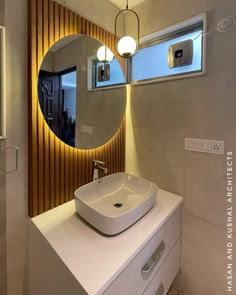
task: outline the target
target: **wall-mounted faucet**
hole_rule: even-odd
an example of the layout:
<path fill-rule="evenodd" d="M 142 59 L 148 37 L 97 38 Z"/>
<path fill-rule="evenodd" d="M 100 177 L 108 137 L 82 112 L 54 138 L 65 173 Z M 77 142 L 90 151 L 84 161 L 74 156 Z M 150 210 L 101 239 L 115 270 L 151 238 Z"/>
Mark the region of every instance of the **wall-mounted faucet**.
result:
<path fill-rule="evenodd" d="M 107 168 L 103 166 L 107 163 L 101 161 L 95 160 L 93 160 L 92 180 L 94 181 L 98 180 L 101 176 L 101 172 L 103 173 L 103 177 L 105 174 L 106 176 L 108 172 L 108 168 Z"/>

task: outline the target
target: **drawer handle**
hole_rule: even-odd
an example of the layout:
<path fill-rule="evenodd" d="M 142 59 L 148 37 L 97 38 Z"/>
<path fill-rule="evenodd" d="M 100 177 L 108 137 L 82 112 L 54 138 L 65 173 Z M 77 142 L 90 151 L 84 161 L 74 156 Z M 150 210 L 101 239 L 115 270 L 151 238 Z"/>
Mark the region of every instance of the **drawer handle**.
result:
<path fill-rule="evenodd" d="M 142 273 L 145 274 L 150 273 L 153 269 L 155 266 L 159 261 L 164 253 L 165 249 L 165 244 L 163 240 L 161 243 L 149 259 L 142 269 Z"/>
<path fill-rule="evenodd" d="M 155 294 L 153 295 L 163 295 L 164 293 L 164 287 L 163 283 L 162 283 Z"/>

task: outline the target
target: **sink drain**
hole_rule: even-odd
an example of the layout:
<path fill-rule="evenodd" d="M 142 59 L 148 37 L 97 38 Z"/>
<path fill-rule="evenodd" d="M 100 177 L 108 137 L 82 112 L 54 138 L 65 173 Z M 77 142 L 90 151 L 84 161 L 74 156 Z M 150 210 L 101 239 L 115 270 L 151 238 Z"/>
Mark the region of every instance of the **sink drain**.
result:
<path fill-rule="evenodd" d="M 124 205 L 120 202 L 116 202 L 112 205 L 117 208 L 120 208 Z"/>

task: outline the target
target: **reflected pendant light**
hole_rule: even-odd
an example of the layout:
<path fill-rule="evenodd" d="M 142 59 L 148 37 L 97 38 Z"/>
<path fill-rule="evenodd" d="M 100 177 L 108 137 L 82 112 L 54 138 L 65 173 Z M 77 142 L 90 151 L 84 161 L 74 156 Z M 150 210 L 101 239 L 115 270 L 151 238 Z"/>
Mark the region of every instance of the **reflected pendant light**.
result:
<path fill-rule="evenodd" d="M 139 18 L 136 12 L 128 8 L 128 0 L 127 0 L 127 4 L 125 9 L 120 11 L 117 15 L 115 21 L 115 30 L 116 46 L 116 50 L 119 56 L 123 57 L 124 58 L 128 58 L 134 56 L 137 52 L 139 48 L 140 28 L 140 23 Z M 122 24 L 127 26 L 126 27 L 127 35 L 120 37 L 120 35 L 118 32 L 118 27 L 122 27 Z M 131 27 L 132 31 L 133 32 L 128 32 L 128 31 Z"/>
<path fill-rule="evenodd" d="M 110 66 L 109 62 L 110 62 L 113 60 L 114 56 L 112 52 L 107 46 L 104 45 L 100 47 L 97 52 L 97 57 L 99 61 L 103 63 L 102 65 L 97 67 L 96 72 L 97 70 L 97 76 L 98 82 L 110 81 Z"/>
<path fill-rule="evenodd" d="M 104 45 L 100 47 L 97 52 L 97 57 L 100 62 L 105 62 L 103 63 L 110 62 L 111 62 L 114 56 L 110 49 Z"/>

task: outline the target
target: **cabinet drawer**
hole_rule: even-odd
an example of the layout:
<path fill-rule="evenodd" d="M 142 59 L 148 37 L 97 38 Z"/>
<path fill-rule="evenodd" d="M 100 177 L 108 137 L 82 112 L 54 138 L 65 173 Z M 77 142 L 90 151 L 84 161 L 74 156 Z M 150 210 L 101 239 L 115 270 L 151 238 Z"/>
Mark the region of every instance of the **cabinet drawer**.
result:
<path fill-rule="evenodd" d="M 161 228 L 155 235 L 143 248 L 126 268 L 115 280 L 108 288 L 104 293 L 104 295 L 121 295 L 119 294 L 133 295 L 142 294 L 157 272 L 160 268 L 165 259 L 168 255 L 176 242 L 179 238 L 181 234 L 181 217 L 182 207 L 179 207 Z"/>
<path fill-rule="evenodd" d="M 151 282 L 148 286 L 143 295 L 166 295 L 173 282 L 174 279 L 177 274 L 180 267 L 180 259 L 181 245 L 180 238 L 163 264 L 160 269 L 156 274 Z"/>

